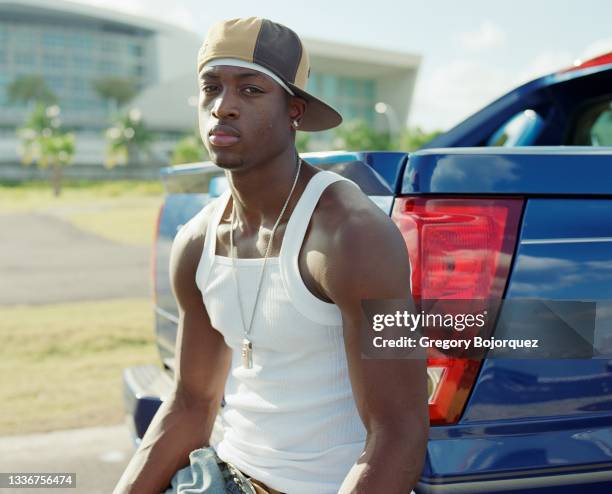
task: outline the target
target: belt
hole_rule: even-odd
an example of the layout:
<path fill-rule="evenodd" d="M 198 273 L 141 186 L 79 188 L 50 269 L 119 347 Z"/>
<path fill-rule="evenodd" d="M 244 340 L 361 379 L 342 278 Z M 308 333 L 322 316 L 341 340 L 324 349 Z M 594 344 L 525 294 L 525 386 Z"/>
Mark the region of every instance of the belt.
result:
<path fill-rule="evenodd" d="M 247 476 L 248 480 L 254 487 L 257 494 L 284 494 L 279 491 L 275 489 L 271 488 L 267 486 L 262 482 L 256 479 Z"/>
<path fill-rule="evenodd" d="M 242 472 L 234 465 L 232 463 L 226 462 L 217 457 L 217 461 L 220 467 L 227 484 L 227 482 L 233 483 L 240 493 L 249 494 L 285 494 L 268 486 L 263 482 L 256 479 Z M 229 492 L 236 492 L 233 488 Z"/>

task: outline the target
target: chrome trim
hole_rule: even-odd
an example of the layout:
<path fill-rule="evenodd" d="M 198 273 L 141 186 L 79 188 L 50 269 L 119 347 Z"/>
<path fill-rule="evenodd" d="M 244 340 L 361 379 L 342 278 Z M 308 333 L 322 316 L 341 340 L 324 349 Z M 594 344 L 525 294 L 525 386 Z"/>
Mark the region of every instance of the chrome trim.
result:
<path fill-rule="evenodd" d="M 157 338 L 157 343 L 158 347 L 162 347 L 167 351 L 172 353 L 176 350 L 175 349 L 174 345 L 171 344 L 166 342 L 165 340 Z"/>
<path fill-rule="evenodd" d="M 608 146 L 597 147 L 585 146 L 522 146 L 520 147 L 472 147 L 428 148 L 419 150 L 409 155 L 413 157 L 431 155 L 454 154 L 452 155 L 476 155 L 480 156 L 495 155 L 549 155 L 553 156 L 592 155 L 608 155 L 612 156 L 612 147 Z"/>
<path fill-rule="evenodd" d="M 154 311 L 159 315 L 167 319 L 176 324 L 180 323 L 179 322 L 179 318 L 177 317 L 173 314 L 163 309 L 158 306 L 155 306 Z"/>
<path fill-rule="evenodd" d="M 418 487 L 420 492 L 424 494 L 444 494 L 448 493 L 457 494 L 488 493 L 512 490 L 514 492 L 526 489 L 583 484 L 589 482 L 599 482 L 612 480 L 612 470 L 606 470 L 602 471 L 567 474 L 557 474 L 543 476 L 497 480 L 486 480 L 466 482 L 456 482 L 439 485 L 436 485 L 419 482 Z"/>

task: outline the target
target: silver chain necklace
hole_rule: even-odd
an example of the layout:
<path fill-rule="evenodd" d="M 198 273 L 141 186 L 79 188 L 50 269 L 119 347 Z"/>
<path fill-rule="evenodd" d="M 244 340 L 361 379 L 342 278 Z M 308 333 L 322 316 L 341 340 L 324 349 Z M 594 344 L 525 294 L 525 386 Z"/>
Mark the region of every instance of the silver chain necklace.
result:
<path fill-rule="evenodd" d="M 293 184 L 285 203 L 273 227 L 267 246 L 260 274 L 259 281 L 254 304 L 251 314 L 249 325 L 247 330 L 244 320 L 242 308 L 243 306 L 240 293 L 234 259 L 233 238 L 235 211 L 235 201 L 232 201 L 230 240 L 230 256 L 232 263 L 232 272 L 238 298 L 240 313 L 244 334 L 241 350 L 242 364 L 244 368 L 252 368 L 253 364 L 252 359 L 253 350 L 252 343 L 249 337 L 259 297 L 264 271 L 276 229 L 282 218 L 288 205 L 297 183 L 301 168 L 302 162 L 297 154 L 297 170 Z"/>

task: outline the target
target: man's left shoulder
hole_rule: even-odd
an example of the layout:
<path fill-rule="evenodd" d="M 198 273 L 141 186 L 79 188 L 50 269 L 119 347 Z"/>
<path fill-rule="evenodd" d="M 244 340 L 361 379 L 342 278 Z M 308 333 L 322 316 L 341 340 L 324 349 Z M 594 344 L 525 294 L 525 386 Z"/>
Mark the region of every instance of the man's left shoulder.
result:
<path fill-rule="evenodd" d="M 338 243 L 351 243 L 356 241 L 368 243 L 374 241 L 374 237 L 379 239 L 392 237 L 396 240 L 401 238 L 399 231 L 391 218 L 364 193 L 355 182 L 347 180 L 339 180 L 326 187 L 321 196 L 316 213 L 318 225 L 327 231 L 329 240 L 334 244 L 329 247 L 339 247 Z"/>
<path fill-rule="evenodd" d="M 328 172 L 339 176 L 338 180 L 326 186 L 322 193 L 317 206 L 317 212 L 323 221 L 333 222 L 349 219 L 354 219 L 361 214 L 367 214 L 379 218 L 379 221 L 391 221 L 388 217 L 360 188 L 358 184 L 333 172 Z"/>
<path fill-rule="evenodd" d="M 381 263 L 385 260 L 394 261 L 407 260 L 407 252 L 404 240 L 397 226 L 390 217 L 365 194 L 361 190 L 355 183 L 344 180 L 339 180 L 327 186 L 321 196 L 317 211 L 316 227 L 324 238 L 324 249 L 325 257 L 330 260 L 341 258 L 346 262 L 353 264 L 359 264 L 376 259 Z"/>
<path fill-rule="evenodd" d="M 324 237 L 322 249 L 326 263 L 326 267 L 320 280 L 324 293 L 337 303 L 354 295 L 364 298 L 371 297 L 373 293 L 377 296 L 394 295 L 404 291 L 405 280 L 409 279 L 410 269 L 406 244 L 400 231 L 391 218 L 366 195 L 352 183 L 342 180 L 328 186 L 322 195 L 319 207 L 317 225 Z"/>

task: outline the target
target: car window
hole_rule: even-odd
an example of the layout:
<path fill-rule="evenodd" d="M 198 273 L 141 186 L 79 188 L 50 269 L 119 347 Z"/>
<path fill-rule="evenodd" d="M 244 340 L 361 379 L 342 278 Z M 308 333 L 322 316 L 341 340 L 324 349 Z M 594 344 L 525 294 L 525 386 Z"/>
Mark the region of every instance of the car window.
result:
<path fill-rule="evenodd" d="M 612 146 L 612 97 L 608 96 L 607 98 L 589 106 L 578 115 L 572 134 L 569 140 L 572 145 L 592 146 Z"/>
<path fill-rule="evenodd" d="M 516 114 L 503 124 L 491 137 L 487 142 L 487 146 L 501 146 L 505 147 L 524 146 L 532 145 L 539 134 L 542 127 L 543 119 L 538 113 L 531 109 L 527 109 Z"/>

